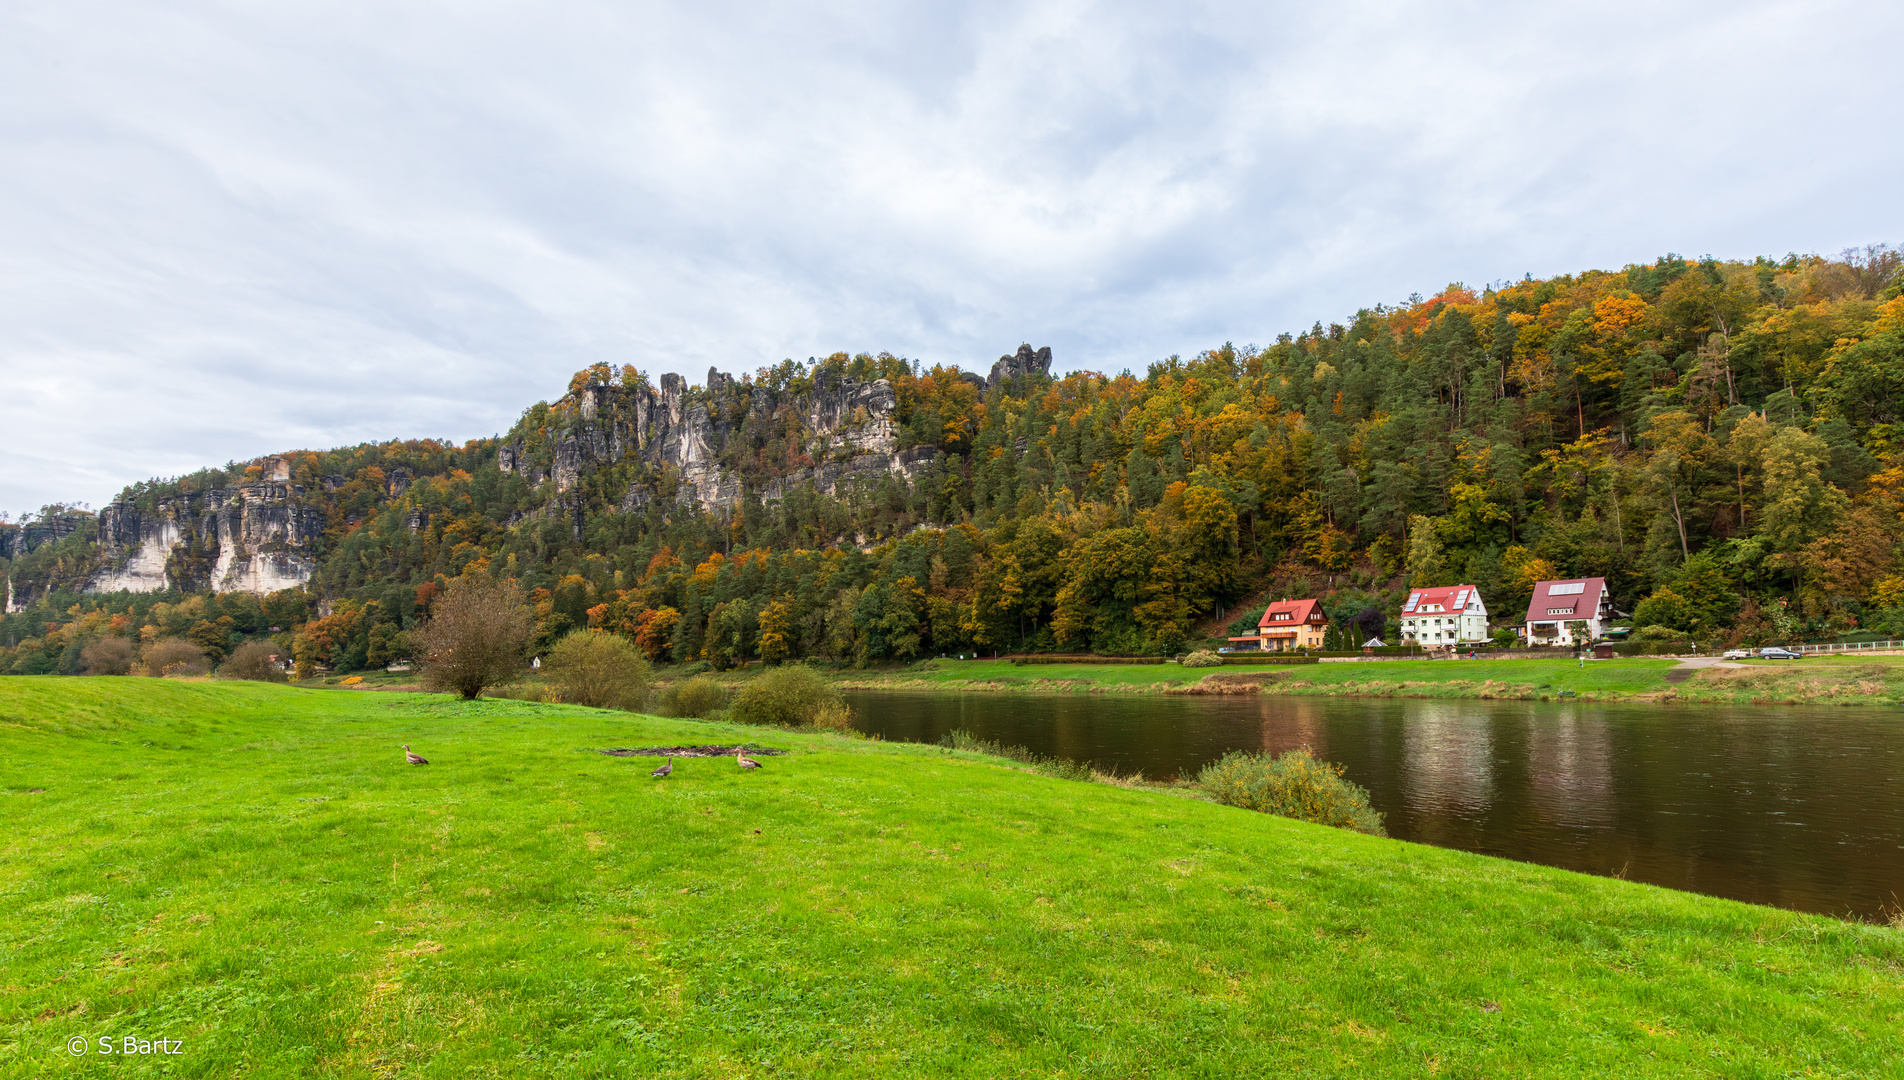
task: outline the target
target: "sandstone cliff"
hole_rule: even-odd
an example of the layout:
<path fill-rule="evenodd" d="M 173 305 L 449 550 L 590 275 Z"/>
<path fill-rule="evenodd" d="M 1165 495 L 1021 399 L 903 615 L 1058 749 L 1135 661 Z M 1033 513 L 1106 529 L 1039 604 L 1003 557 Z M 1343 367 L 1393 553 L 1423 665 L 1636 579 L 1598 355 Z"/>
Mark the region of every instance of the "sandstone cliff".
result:
<path fill-rule="evenodd" d="M 310 578 L 315 562 L 315 543 L 323 533 L 322 513 L 302 504 L 303 488 L 281 481 L 263 480 L 193 494 L 159 498 L 149 510 L 122 501 L 106 506 L 99 515 L 99 544 L 108 565 L 87 584 L 87 592 L 151 592 L 173 587 L 188 590 L 270 592 L 299 585 Z"/>
<path fill-rule="evenodd" d="M 887 380 L 861 381 L 824 369 L 815 372 L 811 389 L 795 395 L 746 385 L 713 369 L 704 390 L 692 391 L 680 375 L 663 374 L 658 390 L 642 384 L 630 388 L 591 381 L 558 403 L 552 412 L 557 421 L 538 448 L 536 433 L 518 433 L 499 450 L 499 468 L 538 484 L 551 479 L 556 493 L 568 492 L 587 468 L 632 460 L 642 465 L 644 476 L 629 483 L 619 508 L 636 511 L 657 497 L 659 479 L 673 488 L 672 503 L 724 510 L 742 501 L 747 484 L 726 461 L 744 447 L 750 419 L 755 430 L 772 421 L 794 431 L 803 456 L 814 463 L 758 480 L 755 493 L 764 500 L 776 499 L 811 481 L 829 495 L 848 483 L 874 483 L 886 476 L 912 480 L 937 453 L 929 447 L 898 453 L 893 417 L 898 399 Z"/>

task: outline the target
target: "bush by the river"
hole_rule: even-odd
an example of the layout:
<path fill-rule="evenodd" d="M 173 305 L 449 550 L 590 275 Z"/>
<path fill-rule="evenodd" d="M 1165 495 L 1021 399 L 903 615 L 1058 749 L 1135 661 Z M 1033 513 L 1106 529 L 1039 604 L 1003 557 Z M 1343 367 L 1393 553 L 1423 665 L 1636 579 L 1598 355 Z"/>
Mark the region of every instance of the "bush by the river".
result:
<path fill-rule="evenodd" d="M 726 705 L 727 695 L 721 686 L 711 678 L 698 675 L 669 684 L 660 694 L 657 707 L 660 713 L 668 716 L 707 719 Z"/>
<path fill-rule="evenodd" d="M 1185 655 L 1180 661 L 1181 666 L 1191 668 L 1198 668 L 1222 666 L 1224 662 L 1223 656 L 1209 650 L 1198 650 Z"/>
<path fill-rule="evenodd" d="M 631 641 L 617 634 L 578 629 L 559 640 L 544 659 L 541 671 L 545 680 L 554 687 L 562 702 L 600 708 L 615 708 L 637 711 L 643 706 L 651 679 L 651 665 Z"/>
<path fill-rule="evenodd" d="M 743 688 L 730 711 L 731 718 L 740 722 L 795 727 L 820 726 L 823 719 L 829 723 L 825 726 L 845 727 L 851 720 L 838 693 L 818 674 L 804 665 L 792 664 L 777 667 L 755 679 Z"/>
<path fill-rule="evenodd" d="M 1367 790 L 1343 778 L 1344 766 L 1316 759 L 1306 746 L 1277 756 L 1233 751 L 1200 771 L 1197 783 L 1219 802 L 1262 812 L 1383 836 L 1382 815 L 1372 808 Z"/>

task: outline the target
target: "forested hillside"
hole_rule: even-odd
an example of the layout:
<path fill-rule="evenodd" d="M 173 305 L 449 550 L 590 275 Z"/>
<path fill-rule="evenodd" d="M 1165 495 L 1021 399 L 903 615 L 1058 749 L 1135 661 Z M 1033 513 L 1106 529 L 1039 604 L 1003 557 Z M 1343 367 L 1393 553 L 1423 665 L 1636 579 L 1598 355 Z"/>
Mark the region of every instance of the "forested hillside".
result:
<path fill-rule="evenodd" d="M 580 625 L 628 635 L 655 658 L 725 664 L 804 657 L 875 663 L 957 651 L 1175 652 L 1270 595 L 1318 595 L 1341 621 L 1377 606 L 1392 616 L 1407 585 L 1474 582 L 1498 622 L 1517 622 L 1536 579 L 1601 574 L 1635 623 L 1739 642 L 1904 632 L 1904 445 L 1904 300 L 1897 252 L 1873 247 L 1841 257 L 1657 262 L 1474 290 L 1460 285 L 1251 347 L 1225 345 L 1132 372 L 1061 374 L 1003 362 L 990 378 L 884 355 L 838 355 L 693 387 L 607 366 L 578 373 L 562 399 L 532 407 L 508 435 L 455 447 L 422 440 L 289 455 L 129 488 L 110 520 L 57 507 L 0 531 L 0 565 L 15 599 L 0 631 L 0 671 L 80 671 L 89 641 L 184 636 L 218 654 L 249 636 L 273 635 L 305 664 L 355 668 L 396 658 L 445 578 L 472 572 L 516 577 L 536 600 L 543 640 Z M 224 593 L 190 562 L 219 501 L 275 475 L 294 528 L 258 541 L 309 581 L 273 594 Z M 89 583 L 127 579 L 122 520 L 165 513 L 164 590 L 83 594 Z"/>

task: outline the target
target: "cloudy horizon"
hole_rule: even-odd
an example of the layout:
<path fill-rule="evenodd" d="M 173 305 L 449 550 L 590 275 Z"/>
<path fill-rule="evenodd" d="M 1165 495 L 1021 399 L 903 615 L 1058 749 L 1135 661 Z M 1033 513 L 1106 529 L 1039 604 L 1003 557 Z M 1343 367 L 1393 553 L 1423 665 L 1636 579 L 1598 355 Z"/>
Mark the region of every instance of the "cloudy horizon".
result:
<path fill-rule="evenodd" d="M 1022 342 L 1053 347 L 1057 369 L 1121 370 L 1231 342 L 1257 343 L 1443 287 L 1642 263 L 1666 252 L 1746 259 L 1904 240 L 1896 182 L 1904 152 L 1881 118 L 1904 84 L 1891 55 L 1904 9 L 1874 2 L 1549 5 L 1535 9 L 1366 2 L 1327 6 L 955 3 L 922 5 L 325 4 L 19 2 L 0 13 L 0 236 L 1 509 L 17 514 L 57 500 L 103 504 L 128 483 L 275 452 L 397 438 L 490 436 L 594 361 L 703 378 L 838 351 L 884 352 L 981 371 Z"/>

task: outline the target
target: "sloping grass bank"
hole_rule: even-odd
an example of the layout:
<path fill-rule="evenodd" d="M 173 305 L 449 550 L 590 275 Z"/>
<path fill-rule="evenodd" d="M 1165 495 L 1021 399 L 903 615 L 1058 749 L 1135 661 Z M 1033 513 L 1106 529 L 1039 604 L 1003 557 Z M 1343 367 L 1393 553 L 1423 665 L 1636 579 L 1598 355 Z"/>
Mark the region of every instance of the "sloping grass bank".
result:
<path fill-rule="evenodd" d="M 1630 658 L 1579 662 L 1561 659 L 1429 661 L 1316 665 L 1286 672 L 1239 675 L 1228 671 L 1211 677 L 1211 686 L 1253 684 L 1262 693 L 1320 696 L 1360 696 L 1555 700 L 1566 697 L 1597 701 L 1674 701 L 1737 704 L 1828 704 L 1862 706 L 1895 706 L 1904 702 L 1904 658 L 1831 658 L 1784 661 L 1754 661 L 1743 666 L 1700 669 L 1677 683 L 1666 678 L 1680 665 L 1672 659 Z"/>
<path fill-rule="evenodd" d="M 1424 1076 L 1897 1076 L 1904 1056 L 1904 933 L 1294 823 L 1195 800 L 1038 776 L 1004 761 L 935 748 L 746 729 L 535 704 L 156 680 L 3 678 L 0 694 L 0 1076 L 99 1076 L 98 1037 L 179 1040 L 178 1055 L 115 1060 L 119 1072 L 194 1076 Z M 790 750 L 748 775 L 725 759 L 679 760 L 670 780 L 650 781 L 653 759 L 602 757 L 594 749 L 745 739 Z M 405 767 L 398 744 L 408 742 L 433 764 Z"/>
<path fill-rule="evenodd" d="M 1639 657 L 1581 661 L 1543 656 L 1468 660 L 1399 660 L 1334 662 L 1266 669 L 1239 665 L 1213 669 L 1184 668 L 1174 664 L 1135 666 L 1063 665 L 1018 666 L 1006 661 L 930 661 L 895 670 L 844 670 L 830 676 L 839 688 L 953 692 L 1010 692 L 1088 694 L 1264 693 L 1322 696 L 1411 697 L 1539 700 L 1566 697 L 1600 701 L 1676 701 L 1745 704 L 1820 704 L 1896 706 L 1904 703 L 1904 657 L 1810 657 L 1799 662 L 1749 661 L 1742 667 L 1704 669 L 1677 683 L 1666 678 L 1680 664 L 1676 659 Z M 757 672 L 752 668 L 715 676 L 732 687 L 742 685 Z"/>

